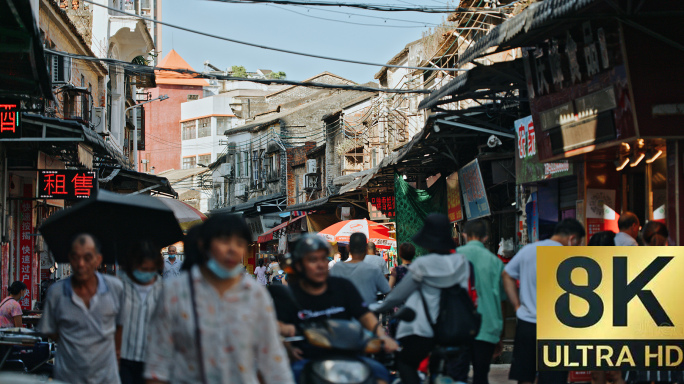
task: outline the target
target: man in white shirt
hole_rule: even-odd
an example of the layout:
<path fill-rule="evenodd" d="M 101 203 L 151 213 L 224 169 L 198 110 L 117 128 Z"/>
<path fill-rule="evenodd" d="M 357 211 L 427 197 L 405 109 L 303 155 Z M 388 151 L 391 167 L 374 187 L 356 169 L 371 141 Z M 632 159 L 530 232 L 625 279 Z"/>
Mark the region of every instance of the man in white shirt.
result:
<path fill-rule="evenodd" d="M 363 262 L 372 264 L 378 267 L 386 278 L 389 276 L 389 270 L 385 261 L 382 257 L 377 255 L 376 245 L 372 242 L 367 243 L 367 249 L 365 259 L 364 257 Z"/>
<path fill-rule="evenodd" d="M 328 270 L 332 269 L 333 266 L 341 260 L 341 254 L 338 252 L 334 254 L 333 260 L 331 260 L 328 264 Z"/>
<path fill-rule="evenodd" d="M 509 374 L 509 380 L 514 380 L 521 384 L 533 384 L 537 376 L 536 364 L 537 304 L 537 246 L 577 246 L 582 244 L 582 239 L 587 235 L 581 223 L 574 219 L 565 219 L 557 224 L 553 236 L 549 239 L 526 245 L 511 260 L 506 266 L 502 275 L 503 285 L 510 302 L 516 310 L 517 322 L 512 365 Z M 539 372 L 538 384 L 554 384 L 567 382 L 567 372 L 556 371 L 550 372 Z M 519 291 L 516 284 L 517 279 L 520 283 Z"/>
<path fill-rule="evenodd" d="M 168 259 L 164 263 L 163 278 L 168 278 L 175 277 L 180 275 L 181 262 L 177 260 L 177 250 L 175 246 L 169 246 L 168 251 Z"/>
<path fill-rule="evenodd" d="M 639 233 L 640 227 L 640 222 L 638 217 L 633 212 L 625 211 L 620 217 L 618 221 L 618 227 L 620 231 L 615 235 L 615 242 L 616 246 L 638 246 L 636 239 Z"/>

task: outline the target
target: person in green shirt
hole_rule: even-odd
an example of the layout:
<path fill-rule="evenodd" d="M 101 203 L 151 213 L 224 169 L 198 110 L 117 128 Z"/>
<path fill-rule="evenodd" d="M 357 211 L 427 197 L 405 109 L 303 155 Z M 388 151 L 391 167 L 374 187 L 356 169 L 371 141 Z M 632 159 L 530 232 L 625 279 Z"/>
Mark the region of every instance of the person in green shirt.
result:
<path fill-rule="evenodd" d="M 475 220 L 466 222 L 464 229 L 464 237 L 467 244 L 456 249 L 457 253 L 464 255 L 471 264 L 475 275 L 475 288 L 477 292 L 477 310 L 483 316 L 480 331 L 468 352 L 462 354 L 449 363 L 449 375 L 457 381 L 467 382 L 467 378 L 471 362 L 473 367 L 473 384 L 489 384 L 488 375 L 492 359 L 496 351 L 501 348 L 501 336 L 503 328 L 503 320 L 501 303 L 505 298 L 501 278 L 504 267 L 504 263 L 484 246 L 489 236 L 487 226 L 482 220 Z"/>

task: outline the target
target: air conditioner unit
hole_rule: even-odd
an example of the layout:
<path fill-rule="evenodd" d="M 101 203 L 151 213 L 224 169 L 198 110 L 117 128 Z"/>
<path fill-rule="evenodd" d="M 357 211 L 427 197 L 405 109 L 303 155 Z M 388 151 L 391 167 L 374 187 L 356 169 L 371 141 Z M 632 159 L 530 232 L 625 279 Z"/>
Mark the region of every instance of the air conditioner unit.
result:
<path fill-rule="evenodd" d="M 93 124 L 93 129 L 98 133 L 104 135 L 108 135 L 110 134 L 107 123 L 106 118 L 106 109 L 103 107 L 94 107 L 92 110 L 93 114 L 91 122 L 92 126 Z"/>
<path fill-rule="evenodd" d="M 224 181 L 224 176 L 220 174 L 220 170 L 215 170 L 212 174 L 212 179 L 215 184 L 218 183 L 223 183 Z"/>
<path fill-rule="evenodd" d="M 231 175 L 232 169 L 232 163 L 224 163 L 222 164 L 221 164 L 218 170 L 218 171 L 221 176 L 228 177 Z"/>
<path fill-rule="evenodd" d="M 314 159 L 310 159 L 312 160 L 307 160 L 306 165 L 306 172 L 309 174 L 313 174 L 317 172 L 317 161 Z"/>
<path fill-rule="evenodd" d="M 242 183 L 239 183 L 235 185 L 235 192 L 237 196 L 242 196 L 246 195 L 246 185 Z"/>

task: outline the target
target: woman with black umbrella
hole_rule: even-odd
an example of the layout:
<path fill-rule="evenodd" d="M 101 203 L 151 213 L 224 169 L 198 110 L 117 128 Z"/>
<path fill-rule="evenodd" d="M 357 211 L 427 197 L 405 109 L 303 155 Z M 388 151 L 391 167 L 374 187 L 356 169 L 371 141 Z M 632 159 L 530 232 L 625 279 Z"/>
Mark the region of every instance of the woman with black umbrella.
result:
<path fill-rule="evenodd" d="M 145 375 L 149 383 L 267 383 L 292 383 L 293 379 L 285 351 L 280 341 L 272 301 L 264 287 L 245 275 L 242 262 L 252 235 L 243 218 L 230 215 L 214 215 L 201 225 L 198 236 L 196 257 L 187 259 L 183 268 L 189 268 L 177 278 L 164 282 L 164 291 L 151 325 Z"/>

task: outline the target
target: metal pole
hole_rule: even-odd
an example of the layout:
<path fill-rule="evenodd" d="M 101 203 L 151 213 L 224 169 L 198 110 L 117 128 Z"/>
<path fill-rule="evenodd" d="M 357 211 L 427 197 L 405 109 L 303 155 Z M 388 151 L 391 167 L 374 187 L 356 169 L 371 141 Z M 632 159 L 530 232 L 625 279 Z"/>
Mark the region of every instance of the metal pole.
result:
<path fill-rule="evenodd" d="M 138 109 L 133 107 L 132 111 L 133 117 L 133 128 L 134 126 L 133 133 L 133 151 L 134 164 L 134 169 L 137 173 L 139 171 L 138 154 L 138 141 L 137 128 L 138 130 L 137 123 L 137 113 Z"/>

